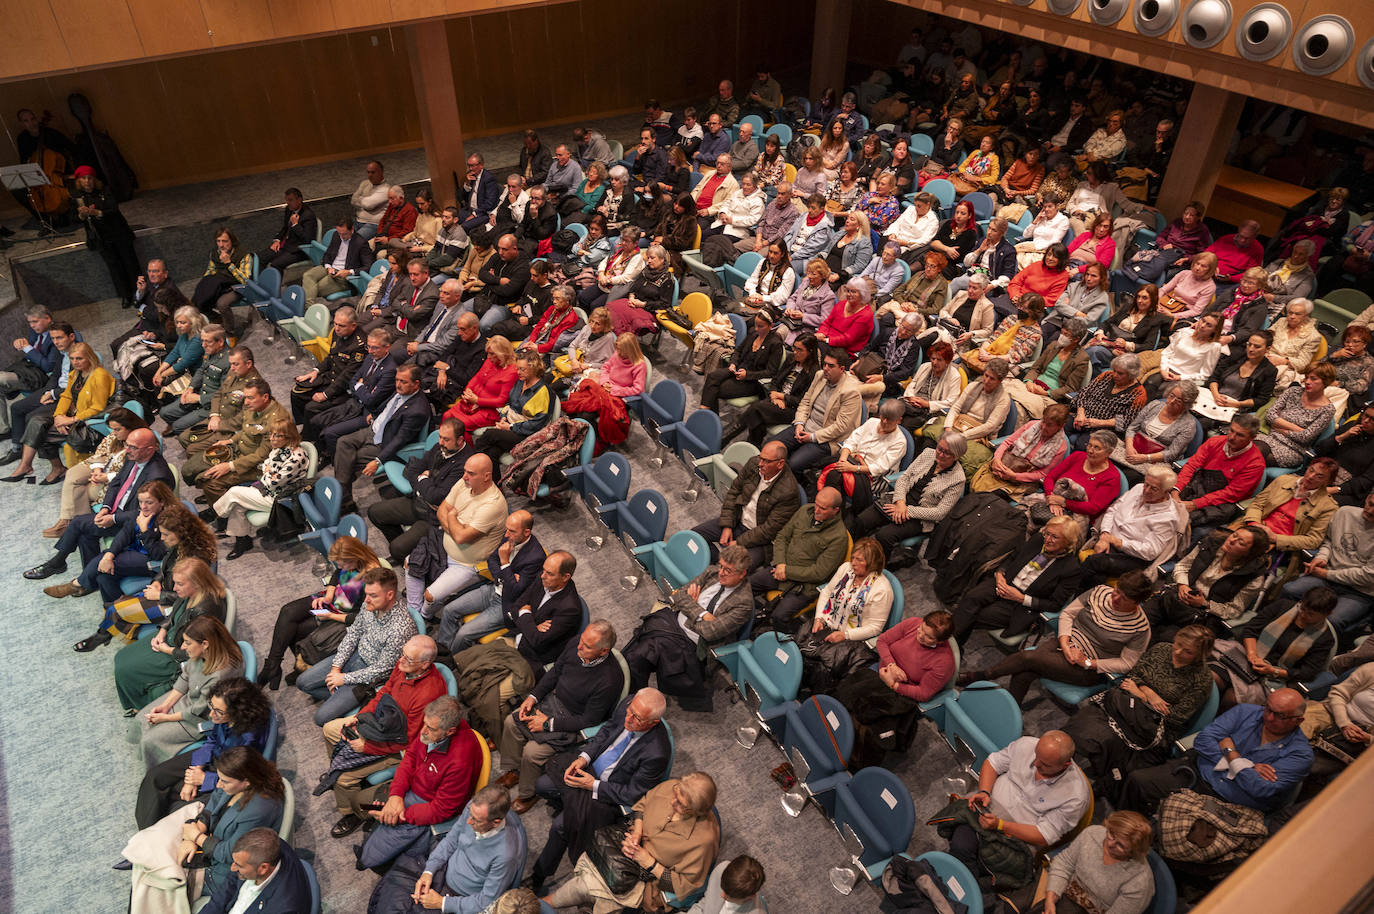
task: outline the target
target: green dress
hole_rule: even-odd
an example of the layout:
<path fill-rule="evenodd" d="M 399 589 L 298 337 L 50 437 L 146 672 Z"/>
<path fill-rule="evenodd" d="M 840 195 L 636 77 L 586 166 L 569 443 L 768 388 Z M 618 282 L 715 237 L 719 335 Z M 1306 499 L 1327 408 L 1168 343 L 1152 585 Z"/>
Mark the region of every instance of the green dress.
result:
<path fill-rule="evenodd" d="M 170 655 L 152 650 L 151 639 L 135 640 L 120 650 L 115 656 L 114 671 L 117 691 L 122 707 L 127 711 L 136 711 L 170 690 L 181 671 L 181 664 L 189 658 L 179 646 Z M 207 596 L 193 608 L 186 599 L 177 599 L 162 625 L 168 644 L 178 645 L 183 631 L 190 622 L 201 615 L 210 614 L 223 621 L 226 608 L 224 599 Z"/>

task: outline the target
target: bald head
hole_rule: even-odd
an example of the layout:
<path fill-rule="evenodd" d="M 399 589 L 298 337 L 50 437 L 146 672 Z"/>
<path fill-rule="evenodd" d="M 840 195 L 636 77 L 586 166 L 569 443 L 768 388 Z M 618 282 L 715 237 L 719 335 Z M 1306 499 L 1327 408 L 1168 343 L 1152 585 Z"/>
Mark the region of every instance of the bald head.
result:
<path fill-rule="evenodd" d="M 1052 778 L 1063 772 L 1070 765 L 1075 749 L 1074 742 L 1068 734 L 1059 730 L 1051 730 L 1042 735 L 1036 744 L 1034 767 L 1039 778 Z"/>
<path fill-rule="evenodd" d="M 771 441 L 766 443 L 760 451 L 761 457 L 770 461 L 785 460 L 788 456 L 786 447 L 781 442 L 775 441 Z"/>
<path fill-rule="evenodd" d="M 409 639 L 403 647 L 403 658 L 410 662 L 412 666 L 432 663 L 437 654 L 437 644 L 434 639 L 426 635 L 417 634 Z"/>
<path fill-rule="evenodd" d="M 131 447 L 139 449 L 158 449 L 159 443 L 156 435 L 150 428 L 141 428 L 133 431 L 126 437 L 126 447 Z"/>
<path fill-rule="evenodd" d="M 1306 702 L 1303 696 L 1297 691 L 1291 688 L 1282 688 L 1271 693 L 1265 703 L 1262 724 L 1265 733 L 1276 738 L 1288 735 L 1300 726 L 1304 718 Z"/>
<path fill-rule="evenodd" d="M 480 494 L 492 485 L 493 464 L 490 458 L 485 454 L 478 454 L 469 458 L 464 465 L 464 480 L 474 494 Z"/>
<path fill-rule="evenodd" d="M 511 513 L 508 517 L 508 522 L 514 524 L 522 531 L 526 533 L 532 529 L 533 523 L 533 515 L 527 510 L 521 509 Z"/>

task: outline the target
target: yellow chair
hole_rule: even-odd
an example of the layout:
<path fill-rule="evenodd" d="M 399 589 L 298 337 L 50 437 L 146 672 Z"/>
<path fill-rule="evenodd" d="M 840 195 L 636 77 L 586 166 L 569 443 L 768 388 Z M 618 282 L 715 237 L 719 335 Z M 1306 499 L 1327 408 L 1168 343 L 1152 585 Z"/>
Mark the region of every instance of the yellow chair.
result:
<path fill-rule="evenodd" d="M 679 310 L 690 320 L 690 324 L 685 327 L 666 316 L 666 313 L 660 314 L 658 321 L 662 328 L 680 341 L 687 348 L 687 355 L 684 363 L 690 359 L 694 346 L 694 339 L 691 333 L 693 327 L 712 316 L 713 308 L 710 297 L 704 293 L 694 292 L 684 297 L 679 304 Z"/>
<path fill-rule="evenodd" d="M 789 163 L 785 163 L 784 168 L 784 180 L 790 183 L 795 181 L 797 170 L 795 166 Z"/>
<path fill-rule="evenodd" d="M 487 644 L 509 633 L 509 629 L 503 627 L 484 635 L 478 640 L 478 644 Z M 486 562 L 482 561 L 474 565 L 474 570 L 486 581 L 493 581 Z M 469 614 L 463 618 L 462 623 L 466 624 L 478 616 L 481 612 Z"/>

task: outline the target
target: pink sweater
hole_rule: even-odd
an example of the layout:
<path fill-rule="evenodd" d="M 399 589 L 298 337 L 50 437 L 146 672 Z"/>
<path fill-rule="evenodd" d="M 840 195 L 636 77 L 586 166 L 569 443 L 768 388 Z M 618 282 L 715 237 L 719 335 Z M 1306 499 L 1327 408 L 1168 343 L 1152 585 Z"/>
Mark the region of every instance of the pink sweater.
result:
<path fill-rule="evenodd" d="M 631 364 L 617 353 L 611 356 L 601 367 L 601 380 L 612 395 L 623 397 L 639 395 L 644 393 L 647 374 L 647 360 L 643 359 L 636 363 Z"/>
<path fill-rule="evenodd" d="M 1186 304 L 1185 308 L 1174 313 L 1175 320 L 1192 317 L 1199 314 L 1209 305 L 1216 290 L 1216 284 L 1212 279 L 1198 280 L 1190 270 L 1183 270 L 1167 282 L 1160 290 L 1160 299 L 1170 296 Z"/>
<path fill-rule="evenodd" d="M 927 701 L 945 687 L 954 672 L 954 657 L 947 641 L 934 648 L 927 648 L 918 640 L 917 633 L 923 621 L 919 616 L 904 620 L 878 637 L 877 647 L 882 667 L 895 662 L 907 676 L 908 681 L 897 685 L 897 693 L 917 701 Z"/>

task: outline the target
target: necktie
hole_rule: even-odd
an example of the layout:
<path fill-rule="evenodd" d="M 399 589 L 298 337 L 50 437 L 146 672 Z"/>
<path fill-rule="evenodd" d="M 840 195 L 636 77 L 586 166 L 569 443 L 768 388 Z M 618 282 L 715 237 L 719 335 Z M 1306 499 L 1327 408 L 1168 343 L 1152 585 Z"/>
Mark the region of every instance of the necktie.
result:
<path fill-rule="evenodd" d="M 431 322 L 421 335 L 418 341 L 422 343 L 429 342 L 441 321 L 448 311 L 447 307 L 442 308 L 437 308 Z"/>
<path fill-rule="evenodd" d="M 631 733 L 627 730 L 604 752 L 593 762 L 593 769 L 598 779 L 602 778 L 607 770 L 617 763 L 628 747 L 630 741 Z"/>
<path fill-rule="evenodd" d="M 136 465 L 131 468 L 129 473 L 117 494 L 112 506 L 116 510 L 121 510 L 127 497 L 134 485 L 136 478 L 139 474 L 139 467 Z"/>
<path fill-rule="evenodd" d="M 373 431 L 373 444 L 381 446 L 385 428 L 390 419 L 407 398 L 400 394 L 396 394 L 391 399 L 382 413 L 374 421 L 372 425 Z"/>
<path fill-rule="evenodd" d="M 713 613 L 715 608 L 720 600 L 724 593 L 724 587 L 720 586 L 709 602 L 705 609 L 706 614 Z"/>
<path fill-rule="evenodd" d="M 408 320 L 403 316 L 398 316 L 397 321 L 397 328 L 400 332 L 404 333 L 408 324 Z M 421 290 L 417 288 L 413 292 L 410 305 L 413 311 L 415 302 Z"/>

